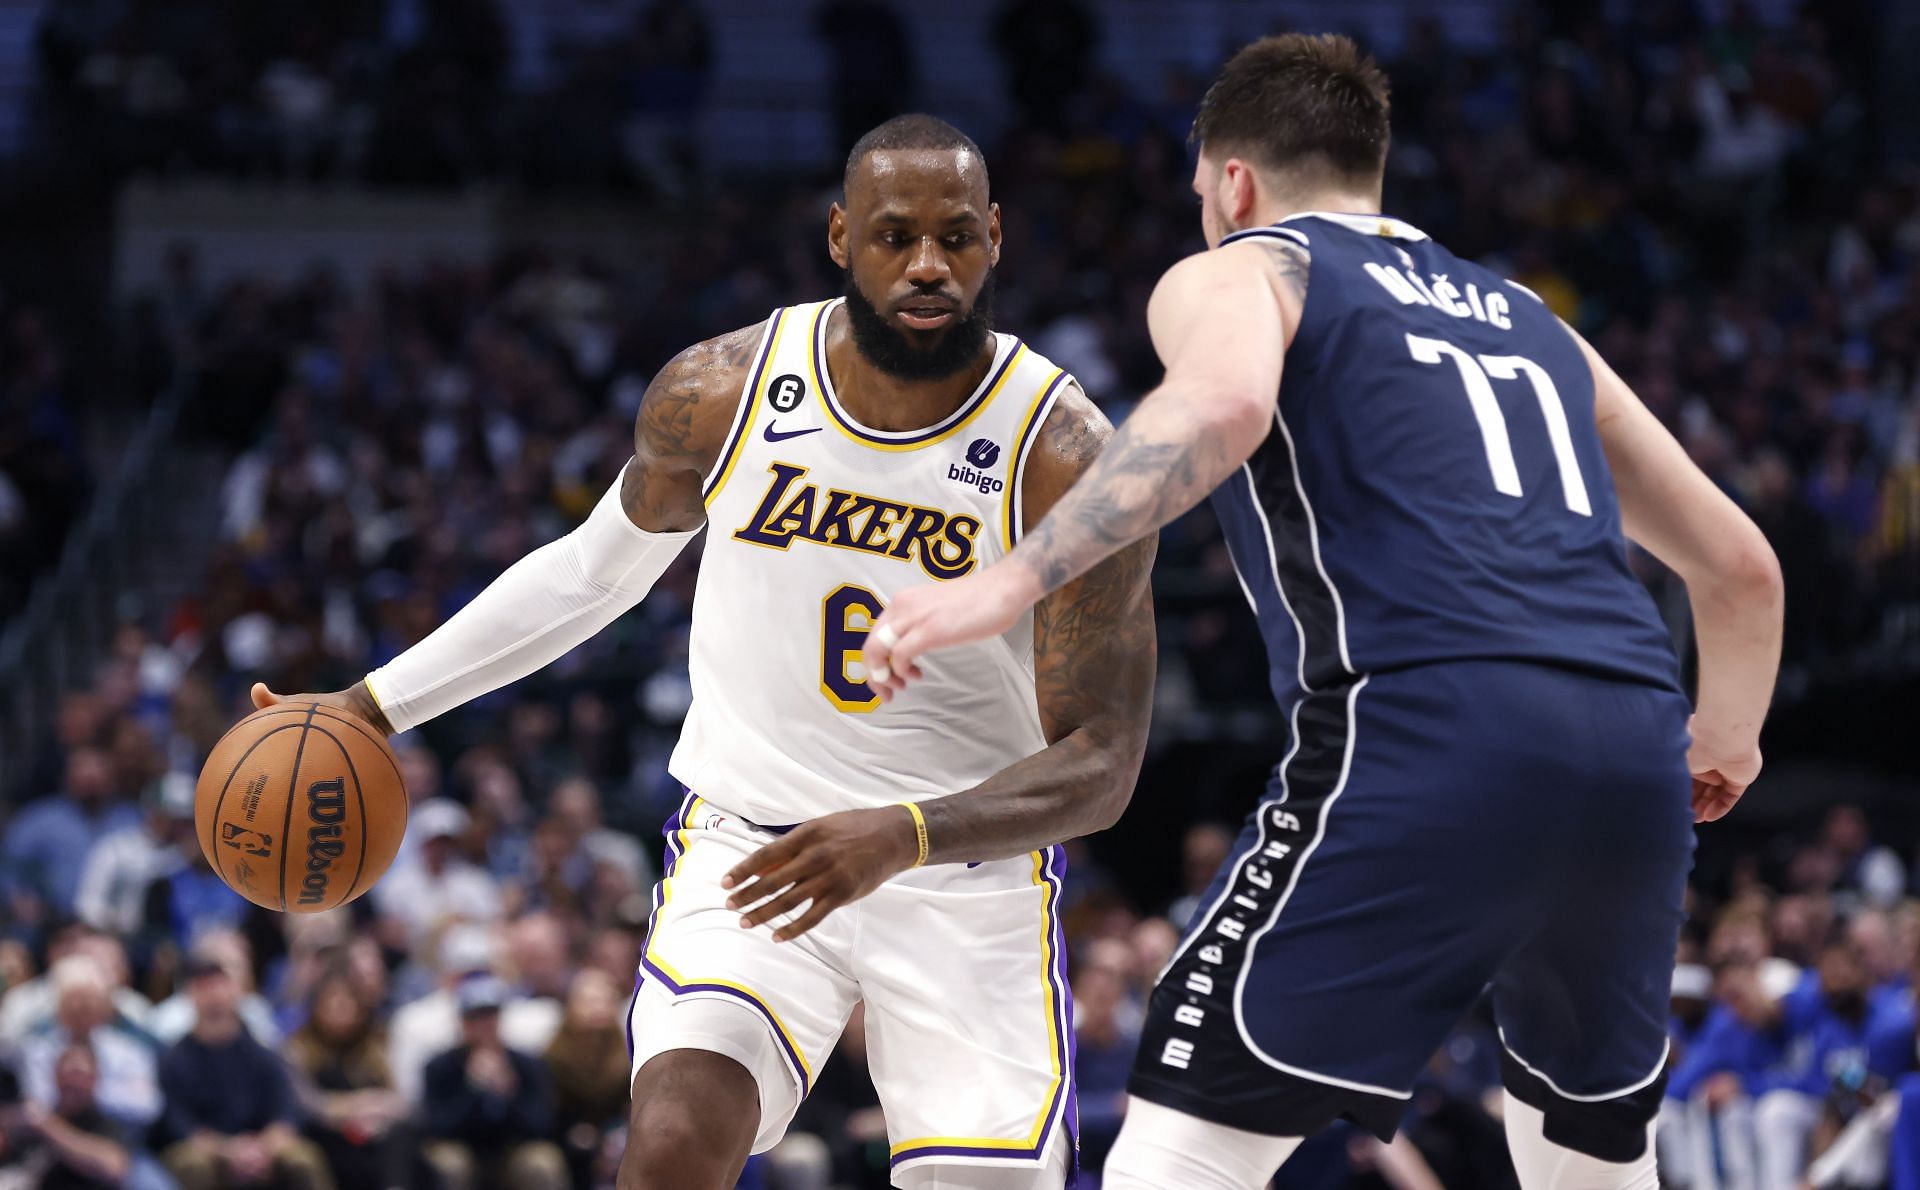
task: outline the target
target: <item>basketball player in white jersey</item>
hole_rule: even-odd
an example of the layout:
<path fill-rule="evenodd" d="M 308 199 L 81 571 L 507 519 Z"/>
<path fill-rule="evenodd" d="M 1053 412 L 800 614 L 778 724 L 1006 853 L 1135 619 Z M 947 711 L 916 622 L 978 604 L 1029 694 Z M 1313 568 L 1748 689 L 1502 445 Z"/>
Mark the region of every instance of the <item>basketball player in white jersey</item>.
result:
<path fill-rule="evenodd" d="M 655 376 L 638 413 L 634 460 L 580 529 L 524 558 L 432 635 L 345 692 L 315 696 L 401 732 L 550 662 L 636 604 L 694 533 L 710 524 L 695 597 L 690 662 L 694 700 L 669 768 L 689 791 L 667 831 L 668 872 L 658 889 L 631 1016 L 633 1103 L 622 1190 L 731 1188 L 747 1156 L 776 1144 L 859 1000 L 864 1000 L 871 1069 L 889 1128 L 894 1185 L 1008 1190 L 1062 1186 L 1075 1160 L 1070 1008 L 1058 911 L 1065 840 L 1109 826 L 1128 802 L 1144 749 L 1155 657 L 1148 540 L 1119 553 L 994 638 L 922 665 L 923 696 L 886 706 L 863 679 L 865 633 L 896 592 L 965 576 L 1003 556 L 1089 466 L 1112 429 L 1068 374 L 989 323 L 1001 232 L 981 152 L 960 131 L 926 116 L 885 123 L 856 145 L 828 225 L 829 253 L 848 274 L 845 298 L 776 310 L 766 322 L 688 348 Z"/>

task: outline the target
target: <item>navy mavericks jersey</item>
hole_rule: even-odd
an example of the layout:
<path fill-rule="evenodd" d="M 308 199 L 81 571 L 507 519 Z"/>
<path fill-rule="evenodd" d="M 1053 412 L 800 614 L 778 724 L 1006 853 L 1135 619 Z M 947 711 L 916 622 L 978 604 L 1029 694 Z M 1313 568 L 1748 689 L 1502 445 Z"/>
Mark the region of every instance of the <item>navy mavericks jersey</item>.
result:
<path fill-rule="evenodd" d="M 1245 466 L 1213 494 L 1234 562 L 1268 644 L 1274 690 L 1283 705 L 1365 674 L 1463 658 L 1534 662 L 1677 689 L 1679 678 L 1670 639 L 1647 593 L 1628 570 L 1617 503 L 1595 423 L 1592 375 L 1577 342 L 1533 293 L 1452 254 L 1412 226 L 1384 216 L 1310 213 L 1234 234 L 1225 240 L 1288 240 L 1310 251 L 1311 266 L 1299 331 L 1287 352 L 1273 431 Z"/>

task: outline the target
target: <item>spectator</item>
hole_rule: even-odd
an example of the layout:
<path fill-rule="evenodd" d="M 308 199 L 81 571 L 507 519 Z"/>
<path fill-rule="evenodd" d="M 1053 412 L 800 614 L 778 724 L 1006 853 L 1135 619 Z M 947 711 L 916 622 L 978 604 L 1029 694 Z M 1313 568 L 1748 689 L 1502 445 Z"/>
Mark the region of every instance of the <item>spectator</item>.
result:
<path fill-rule="evenodd" d="M 426 1157 L 449 1190 L 562 1190 L 568 1183 L 567 1161 L 553 1139 L 555 1133 L 554 1094 L 545 1068 L 538 1060 L 507 1048 L 500 1037 L 500 1015 L 509 995 L 505 985 L 493 977 L 481 977 L 464 983 L 460 988 L 461 1044 L 428 1062 L 424 1081 Z"/>
<path fill-rule="evenodd" d="M 186 849 L 199 849 L 193 834 L 195 782 L 188 774 L 171 772 L 149 786 L 142 799 L 144 818 L 140 825 L 105 836 L 90 850 L 77 892 L 76 909 L 78 915 L 99 930 L 130 938 L 139 937 L 147 925 L 146 912 L 152 886 L 186 867 Z"/>
<path fill-rule="evenodd" d="M 112 760 L 107 753 L 91 746 L 74 750 L 67 759 L 63 792 L 30 805 L 14 817 L 0 843 L 0 864 L 4 864 L 5 884 L 17 917 L 28 922 L 39 922 L 48 913 L 71 914 L 88 854 L 96 842 L 109 834 L 138 826 L 138 811 L 117 797 Z"/>
<path fill-rule="evenodd" d="M 382 1028 L 349 970 L 338 968 L 321 977 L 313 989 L 307 1021 L 289 1040 L 287 1053 L 308 1108 L 308 1133 L 320 1146 L 335 1177 L 347 1187 L 402 1187 L 412 1182 L 414 1142 L 406 1103 L 393 1088 Z"/>
<path fill-rule="evenodd" d="M 409 943 L 415 946 L 453 921 L 493 922 L 502 915 L 502 901 L 497 883 L 485 870 L 462 859 L 457 850 L 471 822 L 467 810 L 455 801 L 443 799 L 422 804 L 413 814 L 409 830 L 421 837 L 417 862 L 403 868 L 397 866 L 375 886 L 374 897 L 383 914 L 404 922 Z"/>
<path fill-rule="evenodd" d="M 1233 842 L 1233 833 L 1223 824 L 1203 821 L 1189 828 L 1183 841 L 1182 854 L 1183 894 L 1168 908 L 1166 916 L 1177 927 L 1183 931 L 1201 905 L 1201 898 L 1212 882 L 1215 873 L 1227 857 Z"/>
<path fill-rule="evenodd" d="M 1126 1109 L 1126 1083 L 1139 1038 L 1137 1026 L 1123 1026 L 1122 1009 L 1128 997 L 1128 972 L 1110 962 L 1082 964 L 1074 970 L 1072 980 L 1077 1046 L 1075 1065 L 1078 1084 L 1083 1159 L 1088 1168 L 1098 1170 L 1118 1133 Z"/>
<path fill-rule="evenodd" d="M 135 1167 L 129 1146 L 122 1138 L 120 1126 L 101 1111 L 94 1097 L 100 1072 L 88 1045 L 83 1041 L 73 1043 L 59 1054 L 54 1069 L 56 1093 L 51 1107 L 28 1101 L 0 1111 L 0 1128 L 5 1134 L 4 1165 L 0 1165 L 0 1183 L 36 1187 L 40 1190 L 115 1190 L 126 1185 Z"/>
<path fill-rule="evenodd" d="M 281 1033 L 270 1004 L 255 991 L 250 947 L 243 935 L 232 930 L 216 930 L 204 934 L 190 951 L 190 961 L 217 964 L 227 972 L 241 993 L 237 1011 L 249 1034 L 263 1046 L 276 1047 L 280 1043 Z M 183 989 L 154 1007 L 148 1018 L 148 1030 L 162 1045 L 171 1045 L 192 1032 L 196 1023 L 197 1002 L 189 989 Z"/>
<path fill-rule="evenodd" d="M 151 929 L 180 949 L 188 949 L 208 931 L 232 931 L 242 926 L 250 911 L 249 903 L 229 887 L 212 868 L 201 846 L 184 847 L 186 863 L 176 871 L 150 885 L 145 915 Z"/>
<path fill-rule="evenodd" d="M 619 985 L 604 973 L 587 967 L 574 978 L 561 1024 L 543 1057 L 554 1087 L 557 1127 L 576 1184 L 586 1184 L 607 1133 L 624 1122 L 630 1098 L 631 1073 L 625 1039 L 623 1013 L 626 1002 Z"/>
<path fill-rule="evenodd" d="M 1830 1093 L 1838 1087 L 1859 1087 L 1865 1080 L 1868 1048 L 1869 974 L 1857 947 L 1843 938 L 1827 945 L 1820 957 L 1819 967 L 1785 1000 L 1780 1024 L 1787 1059 L 1749 1092 L 1755 1096 L 1753 1112 L 1759 1186 L 1792 1190 L 1800 1184 L 1810 1155 L 1810 1143 Z"/>
<path fill-rule="evenodd" d="M 76 1046 L 86 1046 L 97 1073 L 106 1076 L 104 1092 L 96 1106 L 122 1128 L 141 1129 L 155 1121 L 163 1107 L 156 1052 L 148 1038 L 116 1024 L 107 973 L 92 955 L 74 954 L 60 960 L 51 973 L 58 1001 L 54 1023 L 26 1039 L 19 1054 L 20 1080 L 28 1103 L 50 1110 L 56 1107 L 59 1093 L 57 1069 L 61 1057 Z"/>
<path fill-rule="evenodd" d="M 161 1081 L 167 1104 L 161 1130 L 164 1162 L 182 1190 L 203 1190 L 269 1184 L 280 1190 L 332 1190 L 334 1181 L 321 1151 L 298 1133 L 299 1113 L 288 1072 L 281 1058 L 248 1035 L 238 1013 L 242 988 L 223 964 L 199 957 L 188 964 L 185 974 L 196 1017 L 193 1031 L 168 1050 L 161 1060 Z"/>
<path fill-rule="evenodd" d="M 461 925 L 450 929 L 441 937 L 437 950 L 440 972 L 437 988 L 407 1003 L 395 1012 L 391 1025 L 389 1053 L 396 1087 L 411 1105 L 422 1102 L 425 1068 L 432 1057 L 458 1044 L 461 1033 L 458 989 L 469 981 L 492 977 L 499 948 L 494 932 L 485 926 Z M 509 1047 L 525 1055 L 542 1053 L 555 1035 L 561 1015 L 559 1004 L 542 998 L 515 998 L 504 1007 L 499 1031 Z"/>
<path fill-rule="evenodd" d="M 1857 805 L 1839 805 L 1829 810 L 1822 829 L 1822 843 L 1838 860 L 1840 868 L 1838 887 L 1855 892 L 1870 905 L 1883 909 L 1898 903 L 1907 885 L 1906 867 L 1892 848 L 1872 845 L 1866 816 Z"/>
<path fill-rule="evenodd" d="M 134 1031 L 143 1031 L 153 1006 L 136 991 L 126 986 L 127 966 L 124 950 L 115 938 L 98 933 L 83 922 L 72 922 L 55 932 L 48 946 L 49 972 L 13 985 L 0 1003 L 0 1050 L 10 1050 L 20 1045 L 32 1032 L 54 1026 L 58 993 L 51 971 L 65 957 L 78 954 L 90 957 L 108 981 L 115 1022 Z"/>

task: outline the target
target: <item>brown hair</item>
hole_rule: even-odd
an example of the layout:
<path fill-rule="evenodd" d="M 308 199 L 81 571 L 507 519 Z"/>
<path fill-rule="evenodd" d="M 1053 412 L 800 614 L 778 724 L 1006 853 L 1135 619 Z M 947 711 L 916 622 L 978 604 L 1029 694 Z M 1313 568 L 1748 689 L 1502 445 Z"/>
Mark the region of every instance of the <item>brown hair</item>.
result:
<path fill-rule="evenodd" d="M 1228 60 L 1201 101 L 1190 140 L 1216 160 L 1238 155 L 1259 167 L 1285 172 L 1324 173 L 1330 180 L 1378 186 L 1389 142 L 1389 91 L 1386 75 L 1351 39 L 1338 35 L 1293 34 L 1266 37 L 1245 47 Z"/>

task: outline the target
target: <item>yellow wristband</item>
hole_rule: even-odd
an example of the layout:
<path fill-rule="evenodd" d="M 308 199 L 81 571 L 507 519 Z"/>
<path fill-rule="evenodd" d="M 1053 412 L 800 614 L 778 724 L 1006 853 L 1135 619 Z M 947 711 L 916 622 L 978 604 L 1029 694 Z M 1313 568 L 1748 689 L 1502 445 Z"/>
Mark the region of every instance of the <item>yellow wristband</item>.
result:
<path fill-rule="evenodd" d="M 929 855 L 929 840 L 927 826 L 922 811 L 914 802 L 901 802 L 900 805 L 907 809 L 913 820 L 916 834 L 917 856 L 913 866 L 917 867 L 925 865 Z"/>

